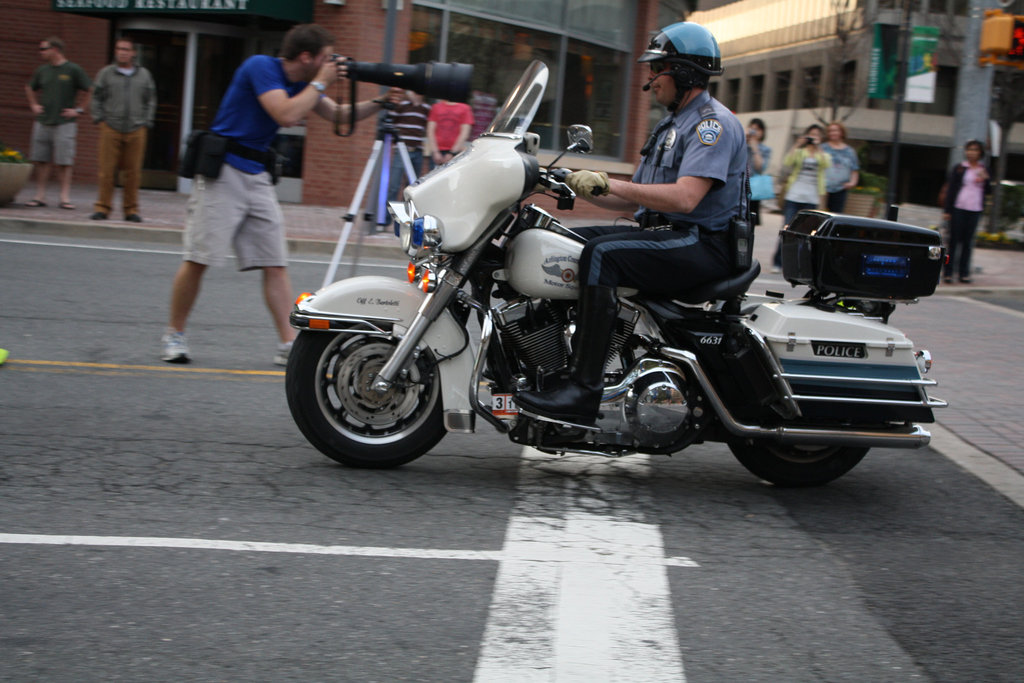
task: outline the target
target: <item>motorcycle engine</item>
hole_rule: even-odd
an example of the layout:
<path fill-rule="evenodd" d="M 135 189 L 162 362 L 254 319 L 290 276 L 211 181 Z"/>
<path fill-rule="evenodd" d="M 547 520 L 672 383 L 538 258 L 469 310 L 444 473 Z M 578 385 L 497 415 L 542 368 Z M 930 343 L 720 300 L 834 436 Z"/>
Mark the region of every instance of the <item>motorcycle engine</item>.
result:
<path fill-rule="evenodd" d="M 703 425 L 705 412 L 698 393 L 692 391 L 683 373 L 673 364 L 656 358 L 641 358 L 618 384 L 606 386 L 601 410 L 604 417 L 599 423 L 603 431 L 614 431 L 632 435 L 634 446 L 645 448 L 664 448 L 678 443 L 690 435 L 694 437 Z"/>
<path fill-rule="evenodd" d="M 628 303 L 621 303 L 609 353 L 609 378 L 604 390 L 598 431 L 582 435 L 571 429 L 563 430 L 554 426 L 538 446 L 553 447 L 586 443 L 603 447 L 612 453 L 630 452 L 634 449 L 660 449 L 694 441 L 706 422 L 701 393 L 692 387 L 681 370 L 674 364 L 659 358 L 644 357 L 634 361 L 624 349 L 637 321 L 638 311 Z M 531 384 L 546 375 L 563 371 L 567 366 L 570 353 L 571 328 L 565 307 L 540 299 L 519 298 L 495 309 L 495 318 L 504 352 L 513 366 L 526 371 L 526 381 Z"/>
<path fill-rule="evenodd" d="M 562 370 L 568 364 L 568 347 L 566 335 L 567 321 L 564 312 L 544 300 L 516 299 L 495 310 L 495 320 L 501 335 L 502 344 L 507 353 L 514 353 L 520 364 L 525 365 L 533 374 L 538 373 L 542 375 Z"/>

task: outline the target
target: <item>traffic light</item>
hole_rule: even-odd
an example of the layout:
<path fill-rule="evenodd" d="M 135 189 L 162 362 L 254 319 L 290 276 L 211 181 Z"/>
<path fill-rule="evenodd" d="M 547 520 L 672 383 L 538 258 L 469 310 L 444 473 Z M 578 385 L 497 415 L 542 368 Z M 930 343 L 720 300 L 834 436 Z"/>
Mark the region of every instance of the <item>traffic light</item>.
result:
<path fill-rule="evenodd" d="M 1013 28 L 1012 32 L 1011 45 L 1007 53 L 1008 59 L 1015 60 L 1024 60 L 1024 17 L 1018 15 L 1014 17 Z"/>
<path fill-rule="evenodd" d="M 986 64 L 996 64 L 1024 69 L 1024 16 L 1007 14 L 1000 9 L 986 10 L 982 26 L 979 48 L 981 53 L 980 62 Z"/>

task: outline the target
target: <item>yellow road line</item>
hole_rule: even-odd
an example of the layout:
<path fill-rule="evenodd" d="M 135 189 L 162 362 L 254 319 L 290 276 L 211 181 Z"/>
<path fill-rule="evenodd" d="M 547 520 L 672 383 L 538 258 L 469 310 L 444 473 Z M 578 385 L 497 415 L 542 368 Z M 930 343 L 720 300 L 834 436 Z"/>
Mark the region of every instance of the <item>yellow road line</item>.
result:
<path fill-rule="evenodd" d="M 72 368 L 87 370 L 120 370 L 207 374 L 276 377 L 284 376 L 284 371 L 233 370 L 229 369 L 187 367 L 178 365 L 165 365 L 161 366 L 97 363 L 62 361 L 36 360 L 8 359 L 5 365 L 15 367 L 20 365 L 38 367 L 48 367 L 65 369 Z"/>

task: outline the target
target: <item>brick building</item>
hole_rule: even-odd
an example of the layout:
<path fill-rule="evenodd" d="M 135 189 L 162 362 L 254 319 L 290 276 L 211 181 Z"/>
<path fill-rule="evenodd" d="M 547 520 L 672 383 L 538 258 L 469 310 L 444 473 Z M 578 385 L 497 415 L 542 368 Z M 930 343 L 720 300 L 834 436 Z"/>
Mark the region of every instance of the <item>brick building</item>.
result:
<path fill-rule="evenodd" d="M 143 187 L 183 191 L 188 188 L 176 173 L 181 143 L 191 129 L 208 127 L 235 68 L 250 54 L 275 54 L 288 27 L 311 20 L 329 29 L 338 39 L 337 52 L 364 62 L 418 63 L 432 60 L 472 63 L 474 100 L 484 103 L 502 100 L 527 63 L 538 58 L 552 68 L 551 86 L 533 127 L 541 136 L 546 159 L 564 145 L 564 128 L 576 122 L 594 127 L 597 149 L 584 165 L 622 175 L 631 173 L 652 119 L 651 100 L 638 92 L 646 70 L 634 62 L 656 28 L 680 18 L 683 3 L 652 0 L 549 0 L 540 3 L 517 0 L 391 0 L 394 42 L 391 59 L 383 54 L 389 17 L 387 0 L 5 0 L 3 14 L 10 36 L 0 44 L 0 139 L 27 152 L 32 120 L 23 89 L 39 62 L 37 42 L 53 34 L 67 43 L 67 56 L 93 77 L 111 58 L 114 39 L 129 36 L 138 45 L 140 62 L 153 72 L 158 85 L 158 115 L 145 160 Z M 277 146 L 289 156 L 290 166 L 278 190 L 283 200 L 342 206 L 352 197 L 377 132 L 374 120 L 361 121 L 352 137 L 337 137 L 331 124 L 312 116 L 306 125 L 281 131 Z M 95 182 L 97 130 L 88 121 L 79 129 L 75 182 Z M 372 97 L 382 89 L 378 84 L 359 83 L 358 98 Z"/>

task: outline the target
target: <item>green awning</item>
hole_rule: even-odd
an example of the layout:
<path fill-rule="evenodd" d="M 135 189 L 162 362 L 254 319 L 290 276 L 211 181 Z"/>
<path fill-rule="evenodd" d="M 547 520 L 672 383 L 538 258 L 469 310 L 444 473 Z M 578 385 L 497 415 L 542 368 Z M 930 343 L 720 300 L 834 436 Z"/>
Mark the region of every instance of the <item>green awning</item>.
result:
<path fill-rule="evenodd" d="M 94 16 L 138 16 L 171 15 L 177 18 L 184 14 L 193 19 L 210 18 L 222 19 L 234 17 L 257 16 L 299 23 L 311 22 L 313 15 L 312 0 L 52 0 L 51 8 L 55 11 L 83 14 Z"/>

